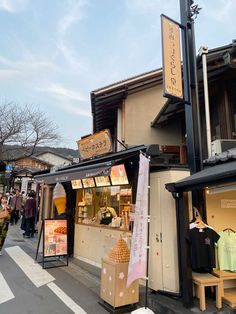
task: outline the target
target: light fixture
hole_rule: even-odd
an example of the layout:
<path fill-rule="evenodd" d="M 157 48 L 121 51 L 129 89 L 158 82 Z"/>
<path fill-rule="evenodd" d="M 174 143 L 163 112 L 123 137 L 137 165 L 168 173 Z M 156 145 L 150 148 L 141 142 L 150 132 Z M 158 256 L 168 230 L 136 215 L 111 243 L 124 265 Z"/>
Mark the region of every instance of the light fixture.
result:
<path fill-rule="evenodd" d="M 236 190 L 236 184 L 231 184 L 233 185 L 217 186 L 219 187 L 206 188 L 206 193 L 212 195 L 210 194 L 215 194 L 227 192 Z"/>

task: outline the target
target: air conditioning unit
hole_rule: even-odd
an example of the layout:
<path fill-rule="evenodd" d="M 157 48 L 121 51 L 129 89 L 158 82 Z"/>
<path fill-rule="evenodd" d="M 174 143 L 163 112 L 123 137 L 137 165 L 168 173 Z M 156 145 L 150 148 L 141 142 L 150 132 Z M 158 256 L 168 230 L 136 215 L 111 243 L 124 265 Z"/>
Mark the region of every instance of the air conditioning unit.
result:
<path fill-rule="evenodd" d="M 236 140 L 228 139 L 218 139 L 216 140 L 211 142 L 211 148 L 213 157 L 216 153 L 217 154 L 227 151 L 227 150 L 235 148 L 236 150 Z"/>

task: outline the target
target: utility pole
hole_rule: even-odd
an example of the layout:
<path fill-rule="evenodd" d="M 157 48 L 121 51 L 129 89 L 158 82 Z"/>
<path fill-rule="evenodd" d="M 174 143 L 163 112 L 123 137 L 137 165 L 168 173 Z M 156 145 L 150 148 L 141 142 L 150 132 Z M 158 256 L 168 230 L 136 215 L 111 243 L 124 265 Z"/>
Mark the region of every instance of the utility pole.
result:
<path fill-rule="evenodd" d="M 183 70 L 184 99 L 185 101 L 185 115 L 187 139 L 188 159 L 189 166 L 191 175 L 192 174 L 201 170 L 202 170 L 202 158 L 201 139 L 200 114 L 199 110 L 198 87 L 197 77 L 196 56 L 195 42 L 194 25 L 194 19 L 199 12 L 200 8 L 196 5 L 194 5 L 194 0 L 180 0 L 180 6 L 181 24 L 184 28 L 182 35 Z"/>
<path fill-rule="evenodd" d="M 194 28 L 194 18 L 198 15 L 199 11 L 198 5 L 194 5 L 194 0 L 180 0 L 180 11 L 182 31 L 183 76 L 185 118 L 187 139 L 188 163 L 190 169 L 190 173 L 193 174 L 201 170 L 203 163 L 202 156 L 201 133 L 198 90 L 195 41 Z M 186 242 L 186 237 L 189 230 L 189 211 L 184 201 L 183 194 L 177 200 L 177 204 L 178 208 L 177 212 L 178 220 L 178 229 L 182 231 L 179 233 L 179 242 L 180 254 L 179 265 L 182 299 L 183 303 L 186 307 L 193 307 L 192 272 L 191 266 L 189 247 Z M 202 207 L 201 204 L 202 197 L 200 196 L 201 191 L 193 191 L 192 196 L 192 204 L 198 208 Z"/>

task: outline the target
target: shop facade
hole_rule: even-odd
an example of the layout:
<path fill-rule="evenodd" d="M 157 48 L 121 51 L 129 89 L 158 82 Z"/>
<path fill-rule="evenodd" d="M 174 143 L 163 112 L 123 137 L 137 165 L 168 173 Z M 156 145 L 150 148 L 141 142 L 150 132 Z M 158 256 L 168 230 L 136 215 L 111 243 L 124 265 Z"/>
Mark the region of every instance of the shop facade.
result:
<path fill-rule="evenodd" d="M 136 147 L 104 156 L 69 167 L 61 169 L 54 173 L 39 175 L 35 178 L 42 186 L 41 207 L 44 213 L 44 218 L 56 218 L 57 214 L 53 201 L 53 189 L 58 181 L 64 186 L 67 196 L 67 210 L 66 214 L 69 226 L 68 232 L 69 246 L 69 254 L 82 261 L 100 268 L 102 259 L 106 257 L 118 239 L 123 236 L 130 247 L 133 223 L 133 210 L 135 202 L 140 151 L 145 153 L 154 151 L 151 146 L 136 146 Z M 166 182 L 178 180 L 188 175 L 187 169 L 162 169 L 162 171 L 155 171 L 154 155 L 151 161 L 151 167 L 150 180 L 151 184 L 150 203 L 150 212 L 151 216 L 150 229 L 149 287 L 155 290 L 169 291 L 175 293 L 179 293 L 178 259 L 176 228 L 175 203 L 171 195 L 164 187 Z M 102 203 L 108 208 L 112 208 L 115 212 L 108 213 L 108 217 L 99 217 Z M 158 151 L 154 154 L 162 154 Z"/>
<path fill-rule="evenodd" d="M 235 281 L 236 277 L 236 265 L 235 261 L 236 251 L 236 239 L 235 235 L 236 229 L 236 203 L 235 199 L 236 185 L 236 171 L 234 157 L 236 153 L 230 152 L 227 159 L 225 159 L 226 154 L 223 154 L 224 158 L 216 164 L 205 168 L 205 169 L 182 180 L 172 183 L 167 184 L 166 187 L 172 194 L 176 202 L 177 223 L 177 228 L 179 247 L 179 264 L 183 302 L 187 306 L 193 305 L 193 298 L 192 265 L 190 249 L 191 246 L 188 241 L 190 227 L 189 222 L 196 219 L 196 213 L 193 211 L 189 201 L 191 191 L 199 191 L 202 195 L 204 202 L 203 206 L 199 209 L 199 213 L 206 224 L 203 228 L 210 227 L 219 234 L 223 241 L 227 236 L 228 245 L 225 241 L 223 248 L 223 255 L 219 253 L 220 247 L 219 242 L 215 252 L 216 259 L 214 269 L 207 271 L 222 279 L 223 291 L 223 301 L 232 307 L 235 307 L 236 287 Z M 221 262 L 222 258 L 231 260 L 230 265 Z"/>
<path fill-rule="evenodd" d="M 185 306 L 191 306 L 193 298 L 193 287 L 189 248 L 186 242 L 190 221 L 193 217 L 191 191 L 198 191 L 199 210 L 202 216 L 215 230 L 220 232 L 226 228 L 236 229 L 233 224 L 235 212 L 231 207 L 235 203 L 228 201 L 233 199 L 233 195 L 227 195 L 222 199 L 207 188 L 231 184 L 235 179 L 234 164 L 229 162 L 211 167 L 189 177 L 186 154 L 186 130 L 183 104 L 165 100 L 162 95 L 162 68 L 91 92 L 91 99 L 93 119 L 93 134 L 109 128 L 112 139 L 112 152 L 102 156 L 93 158 L 48 174 L 40 175 L 36 178 L 42 185 L 42 207 L 46 216 L 55 217 L 56 211 L 52 200 L 53 190 L 57 182 L 63 183 L 67 196 L 67 216 L 69 224 L 69 252 L 80 260 L 98 267 L 101 267 L 101 259 L 109 250 L 120 235 L 130 239 L 132 232 L 132 205 L 135 201 L 138 167 L 138 158 L 140 150 L 147 153 L 148 144 L 157 143 L 159 153 L 151 157 L 150 222 L 149 286 L 152 290 L 165 292 L 181 297 Z M 224 47 L 215 49 L 209 54 L 209 89 L 212 118 L 212 142 L 225 138 L 229 140 L 227 148 L 234 147 L 234 121 L 231 114 L 235 111 L 235 95 L 233 88 L 235 81 L 235 72 L 233 65 L 234 45 L 229 45 Z M 101 201 L 114 209 L 120 221 L 121 228 L 114 227 L 98 223 L 97 219 Z M 204 119 L 203 83 L 201 77 L 201 61 L 198 57 L 200 101 L 203 141 L 203 158 L 207 157 L 206 143 L 204 141 L 206 133 Z M 112 167 L 116 167 L 127 175 L 127 181 L 113 184 L 111 177 Z M 229 54 L 231 58 L 222 58 Z"/>

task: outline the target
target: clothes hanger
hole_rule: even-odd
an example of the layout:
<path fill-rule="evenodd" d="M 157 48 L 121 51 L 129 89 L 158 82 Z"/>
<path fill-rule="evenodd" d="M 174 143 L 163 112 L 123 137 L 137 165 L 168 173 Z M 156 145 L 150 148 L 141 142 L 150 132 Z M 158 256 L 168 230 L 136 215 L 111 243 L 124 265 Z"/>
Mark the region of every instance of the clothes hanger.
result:
<path fill-rule="evenodd" d="M 206 228 L 207 227 L 205 223 L 201 220 L 198 220 L 200 221 L 196 224 L 196 228 L 201 229 Z"/>
<path fill-rule="evenodd" d="M 234 233 L 236 232 L 231 228 L 226 228 L 222 231 L 225 232 L 226 231 L 230 232 L 230 231 Z"/>

